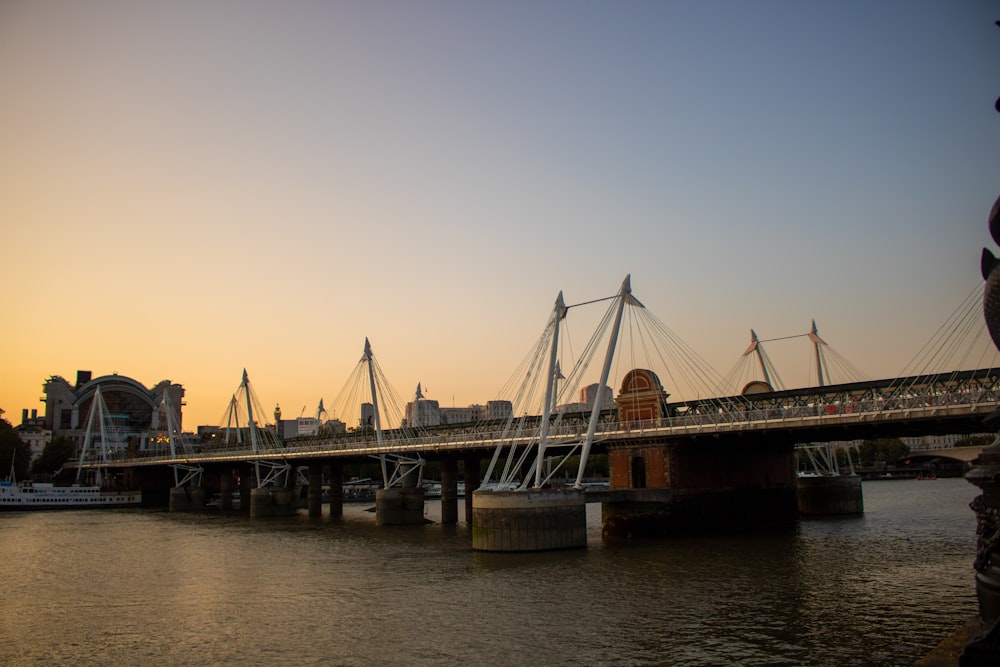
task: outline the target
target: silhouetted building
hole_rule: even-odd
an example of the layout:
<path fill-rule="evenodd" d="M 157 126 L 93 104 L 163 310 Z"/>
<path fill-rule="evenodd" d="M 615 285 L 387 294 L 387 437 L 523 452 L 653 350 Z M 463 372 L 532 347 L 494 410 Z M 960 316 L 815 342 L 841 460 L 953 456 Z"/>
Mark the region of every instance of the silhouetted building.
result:
<path fill-rule="evenodd" d="M 118 441 L 124 444 L 132 440 L 138 443 L 151 433 L 167 429 L 166 418 L 161 409 L 164 393 L 168 396 L 176 417 L 176 427 L 180 431 L 184 391 L 183 387 L 165 379 L 149 389 L 134 379 L 116 373 L 93 378 L 90 371 L 78 371 L 76 383 L 72 385 L 61 376 L 53 375 L 44 384 L 46 411 L 43 427 L 50 430 L 53 438 L 68 437 L 79 442 L 83 440 L 96 391 L 99 386 L 106 408 L 106 428 L 113 430 Z"/>

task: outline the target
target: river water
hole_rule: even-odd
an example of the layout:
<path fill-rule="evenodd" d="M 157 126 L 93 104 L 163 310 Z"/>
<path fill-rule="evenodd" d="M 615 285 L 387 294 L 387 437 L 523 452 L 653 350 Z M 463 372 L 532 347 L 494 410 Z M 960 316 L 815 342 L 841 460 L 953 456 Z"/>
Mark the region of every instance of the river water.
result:
<path fill-rule="evenodd" d="M 854 518 L 802 521 L 794 528 L 773 532 L 604 544 L 600 537 L 600 505 L 588 505 L 589 548 L 538 554 L 473 553 L 467 526 L 376 527 L 366 505 L 346 505 L 344 518 L 250 519 L 237 514 L 177 514 L 139 509 L 14 513 L 0 515 L 1 665 L 911 665 L 976 613 L 974 581 L 975 516 L 968 506 L 978 491 L 962 479 L 864 482 L 865 515 Z M 440 518 L 440 503 L 428 501 L 428 519 Z"/>

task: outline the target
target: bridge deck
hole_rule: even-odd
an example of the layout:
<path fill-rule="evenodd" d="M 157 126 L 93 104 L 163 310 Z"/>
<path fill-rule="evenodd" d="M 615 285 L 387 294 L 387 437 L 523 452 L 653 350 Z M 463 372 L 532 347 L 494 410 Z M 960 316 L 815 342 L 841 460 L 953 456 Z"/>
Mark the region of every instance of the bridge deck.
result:
<path fill-rule="evenodd" d="M 656 421 L 624 423 L 606 420 L 598 425 L 597 440 L 602 443 L 629 442 L 771 432 L 789 435 L 801 434 L 809 440 L 844 440 L 849 433 L 870 431 L 878 425 L 912 429 L 917 425 L 926 432 L 930 423 L 937 433 L 983 432 L 982 420 L 1000 407 L 1000 392 L 994 388 L 987 392 L 939 392 L 931 399 L 922 395 L 894 398 L 890 401 L 873 398 L 818 405 L 784 404 L 761 408 L 745 402 L 730 410 L 715 408 L 715 412 L 693 411 Z M 132 458 L 122 457 L 84 463 L 83 467 L 164 465 L 175 463 L 217 463 L 253 460 L 300 460 L 324 458 L 378 456 L 384 454 L 421 454 L 493 449 L 498 445 L 529 445 L 538 441 L 534 432 L 505 438 L 500 431 L 475 432 L 465 429 L 413 437 L 386 437 L 380 445 L 372 435 L 352 435 L 289 440 L 282 448 L 253 451 L 244 446 L 207 449 L 172 456 L 166 451 L 145 451 Z M 585 429 L 580 423 L 552 427 L 546 445 L 550 447 L 571 447 L 581 442 Z"/>

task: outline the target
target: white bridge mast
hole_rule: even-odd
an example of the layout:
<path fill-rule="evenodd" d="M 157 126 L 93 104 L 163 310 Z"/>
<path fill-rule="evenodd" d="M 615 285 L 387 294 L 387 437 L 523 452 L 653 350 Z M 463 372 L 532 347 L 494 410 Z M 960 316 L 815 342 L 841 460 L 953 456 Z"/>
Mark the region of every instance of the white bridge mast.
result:
<path fill-rule="evenodd" d="M 618 294 L 618 300 L 615 319 L 612 329 L 602 372 L 594 402 L 587 434 L 581 451 L 579 468 L 574 488 L 578 489 L 582 488 L 582 481 L 589 453 L 592 446 L 603 403 L 606 385 L 617 344 L 624 308 L 627 304 L 645 307 L 631 295 L 630 274 L 625 277 Z"/>

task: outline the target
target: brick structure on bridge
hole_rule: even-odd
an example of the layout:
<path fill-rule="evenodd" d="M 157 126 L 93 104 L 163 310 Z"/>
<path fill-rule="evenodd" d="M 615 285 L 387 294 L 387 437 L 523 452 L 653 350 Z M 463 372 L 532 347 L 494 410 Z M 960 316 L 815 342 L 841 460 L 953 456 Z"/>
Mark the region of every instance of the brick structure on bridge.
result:
<path fill-rule="evenodd" d="M 742 440 L 642 438 L 609 445 L 610 491 L 603 507 L 603 523 L 605 536 L 654 536 L 701 529 L 740 527 L 793 522 L 797 516 L 796 480 L 794 446 L 786 440 L 778 441 L 765 435 L 749 435 Z M 615 400 L 623 425 L 639 429 L 643 422 L 652 423 L 667 416 L 667 395 L 655 372 L 636 368 L 626 375 Z"/>

